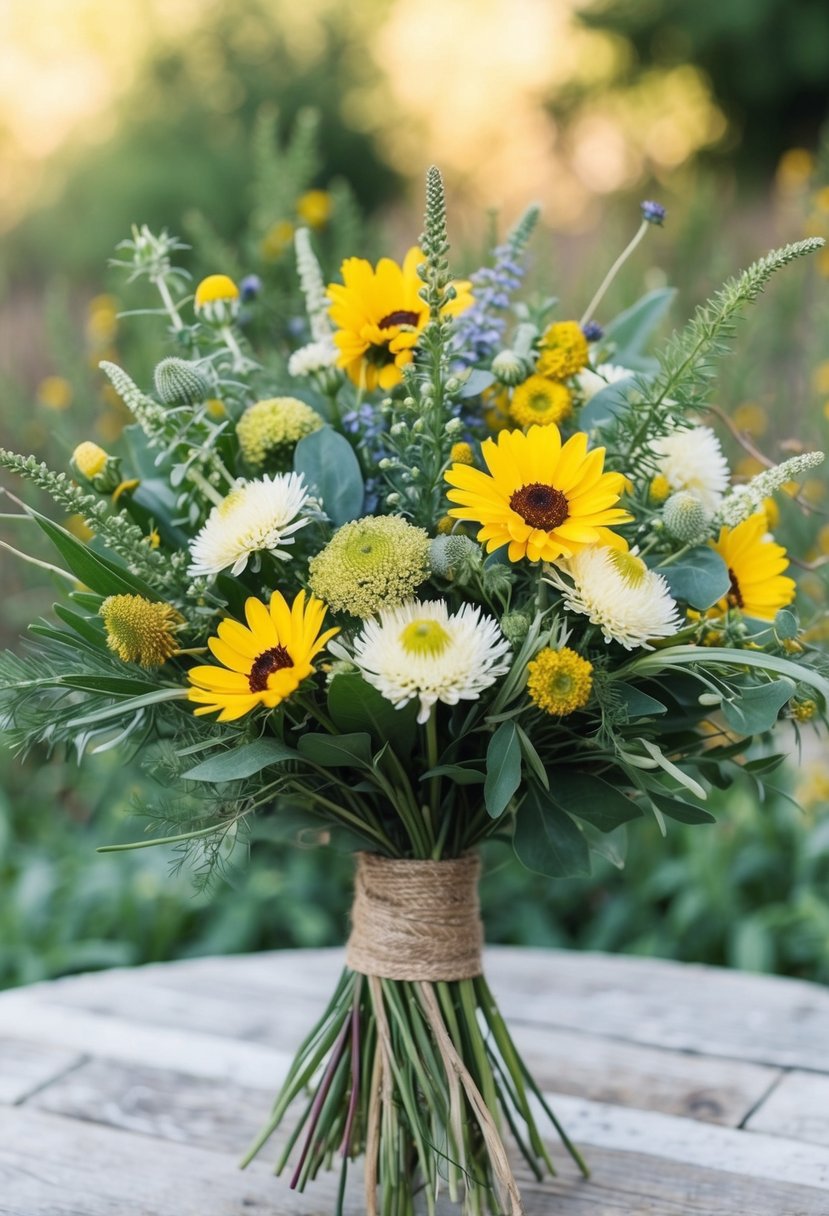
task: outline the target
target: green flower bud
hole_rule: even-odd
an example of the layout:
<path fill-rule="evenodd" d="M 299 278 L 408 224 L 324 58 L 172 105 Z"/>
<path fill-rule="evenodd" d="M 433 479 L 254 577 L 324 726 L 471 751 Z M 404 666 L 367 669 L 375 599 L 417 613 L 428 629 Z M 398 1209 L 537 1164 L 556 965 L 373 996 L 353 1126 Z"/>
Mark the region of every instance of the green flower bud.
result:
<path fill-rule="evenodd" d="M 505 349 L 496 354 L 491 365 L 491 371 L 499 382 L 508 386 L 514 386 L 526 379 L 528 371 L 526 361 L 513 350 Z"/>
<path fill-rule="evenodd" d="M 457 578 L 462 581 L 481 565 L 481 551 L 479 546 L 469 538 L 461 534 L 441 535 L 432 540 L 429 552 L 429 560 L 432 571 L 438 576 L 446 578 Z"/>
<path fill-rule="evenodd" d="M 681 491 L 670 496 L 663 506 L 662 515 L 665 528 L 671 537 L 686 544 L 702 540 L 707 537 L 710 531 L 710 520 L 699 498 L 691 492 Z"/>
<path fill-rule="evenodd" d="M 514 647 L 520 646 L 526 637 L 530 627 L 531 619 L 526 613 L 519 611 L 510 611 L 501 618 L 500 627 L 504 635 Z"/>
<path fill-rule="evenodd" d="M 156 392 L 160 400 L 167 405 L 192 405 L 203 401 L 211 396 L 211 388 L 208 380 L 196 363 L 174 356 L 162 360 L 156 367 L 154 373 L 154 380 Z"/>

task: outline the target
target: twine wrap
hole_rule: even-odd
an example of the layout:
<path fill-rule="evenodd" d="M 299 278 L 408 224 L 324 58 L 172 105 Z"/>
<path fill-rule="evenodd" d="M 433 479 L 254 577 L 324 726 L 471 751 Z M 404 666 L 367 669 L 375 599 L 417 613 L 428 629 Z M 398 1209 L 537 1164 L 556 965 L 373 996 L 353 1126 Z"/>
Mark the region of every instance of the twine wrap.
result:
<path fill-rule="evenodd" d="M 352 932 L 347 945 L 346 962 L 351 969 L 365 975 L 397 980 L 420 981 L 458 980 L 482 974 L 481 954 L 483 937 L 477 888 L 481 864 L 477 854 L 444 861 L 398 860 L 364 852 L 357 854 L 354 901 L 352 908 Z"/>

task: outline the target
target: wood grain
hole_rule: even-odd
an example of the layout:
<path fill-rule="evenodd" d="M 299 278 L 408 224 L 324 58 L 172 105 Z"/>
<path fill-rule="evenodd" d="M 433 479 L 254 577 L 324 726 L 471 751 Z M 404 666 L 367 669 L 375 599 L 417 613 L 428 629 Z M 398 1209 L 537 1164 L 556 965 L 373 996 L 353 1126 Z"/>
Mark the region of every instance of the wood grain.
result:
<path fill-rule="evenodd" d="M 829 1146 L 829 1077 L 819 1076 L 804 1072 L 794 1071 L 784 1076 L 765 1101 L 758 1107 L 745 1124 L 749 1131 L 765 1132 L 806 1142 Z"/>

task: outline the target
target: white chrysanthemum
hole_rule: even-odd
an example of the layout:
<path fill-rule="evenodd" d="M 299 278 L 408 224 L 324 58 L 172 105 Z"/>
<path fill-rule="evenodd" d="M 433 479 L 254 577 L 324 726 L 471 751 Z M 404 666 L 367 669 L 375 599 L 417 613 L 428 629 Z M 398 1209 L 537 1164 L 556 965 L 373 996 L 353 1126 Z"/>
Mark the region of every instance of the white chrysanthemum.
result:
<path fill-rule="evenodd" d="M 288 372 L 293 377 L 300 378 L 336 366 L 338 351 L 330 339 L 311 342 L 293 352 L 288 361 Z"/>
<path fill-rule="evenodd" d="M 279 558 L 288 559 L 290 554 L 284 546 L 293 545 L 295 532 L 309 521 L 301 516 L 310 496 L 301 474 L 288 473 L 237 483 L 222 502 L 214 507 L 203 527 L 190 545 L 192 561 L 189 572 L 193 576 L 213 576 L 229 568 L 234 575 L 241 573 L 255 554 L 266 551 Z"/>
<path fill-rule="evenodd" d="M 588 616 L 592 623 L 599 625 L 606 642 L 616 641 L 629 650 L 638 647 L 653 649 L 648 644 L 649 639 L 672 636 L 682 627 L 677 607 L 662 576 L 648 569 L 642 559 L 629 553 L 602 546 L 589 546 L 556 568 L 548 567 L 547 580 L 561 591 L 566 609 Z"/>
<path fill-rule="evenodd" d="M 729 484 L 730 472 L 718 438 L 709 427 L 695 426 L 688 429 L 678 429 L 671 434 L 653 441 L 651 447 L 659 462 L 658 472 L 665 477 L 671 492 L 687 491 L 698 497 L 708 513 L 712 515 L 716 511 Z"/>
<path fill-rule="evenodd" d="M 413 600 L 366 621 L 350 656 L 367 681 L 399 709 L 417 697 L 420 704 L 418 722 L 426 722 L 435 703 L 457 704 L 459 700 L 474 700 L 501 675 L 508 672 L 510 647 L 493 618 L 482 615 L 480 607 L 467 603 L 451 615 L 444 600 L 424 602 Z"/>
<path fill-rule="evenodd" d="M 576 376 L 576 381 L 585 401 L 589 401 L 598 393 L 610 385 L 632 377 L 634 373 L 629 369 L 622 366 L 608 363 L 603 363 L 594 369 L 587 367 Z"/>

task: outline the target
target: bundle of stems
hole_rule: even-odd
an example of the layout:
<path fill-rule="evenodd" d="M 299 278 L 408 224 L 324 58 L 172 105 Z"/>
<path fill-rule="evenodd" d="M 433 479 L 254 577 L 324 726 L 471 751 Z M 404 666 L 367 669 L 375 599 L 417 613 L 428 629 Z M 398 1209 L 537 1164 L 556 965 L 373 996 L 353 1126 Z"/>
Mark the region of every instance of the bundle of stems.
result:
<path fill-rule="evenodd" d="M 461 1203 L 463 1216 L 518 1216 L 524 1209 L 503 1140 L 508 1131 L 537 1180 L 557 1172 L 537 1125 L 535 1110 L 546 1114 L 584 1177 L 589 1175 L 582 1157 L 567 1136 L 518 1053 L 483 974 L 469 979 L 435 982 L 381 979 L 345 969 L 322 1017 L 298 1051 L 269 1118 L 241 1164 L 247 1165 L 284 1121 L 294 1101 L 304 1099 L 304 1109 L 285 1142 L 274 1170 L 280 1176 L 292 1161 L 291 1187 L 302 1191 L 310 1180 L 339 1161 L 340 1176 L 336 1213 L 342 1215 L 349 1162 L 365 1153 L 365 1209 L 368 1216 L 413 1216 L 416 1195 L 422 1191 L 428 1216 L 434 1216 L 437 1196 L 444 1188 L 452 1201 Z"/>

